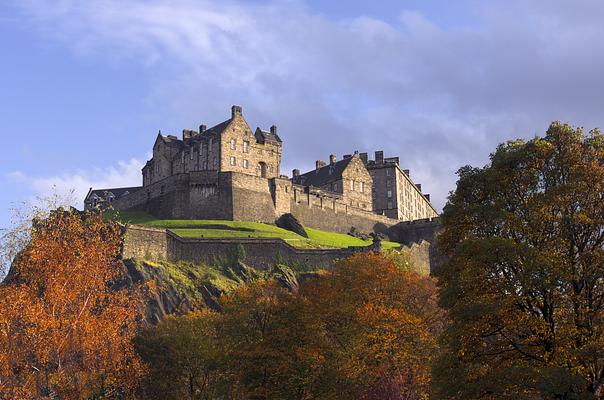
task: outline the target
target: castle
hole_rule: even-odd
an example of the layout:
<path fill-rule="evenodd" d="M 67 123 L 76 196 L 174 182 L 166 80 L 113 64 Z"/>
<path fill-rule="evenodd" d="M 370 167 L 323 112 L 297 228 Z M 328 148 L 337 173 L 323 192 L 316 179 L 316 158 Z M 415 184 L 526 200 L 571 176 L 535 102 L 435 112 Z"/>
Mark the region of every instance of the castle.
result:
<path fill-rule="evenodd" d="M 352 228 L 367 232 L 383 232 L 402 221 L 429 220 L 438 216 L 428 194 L 421 193 L 421 185 L 413 183 L 408 170 L 401 169 L 399 157 L 384 158 L 383 151 L 376 151 L 374 159 L 370 160 L 367 153 L 354 152 L 338 160 L 335 155 L 329 155 L 329 162 L 317 161 L 315 169 L 302 174 L 294 168 L 291 179 L 281 173 L 282 141 L 274 124 L 268 131 L 257 128 L 254 132 L 244 119 L 241 106 L 232 106 L 230 118 L 211 128 L 201 125 L 199 131 L 183 130 L 181 140 L 175 136 L 158 134 L 153 147 L 153 155 L 142 170 L 142 186 L 125 188 L 90 189 L 85 199 L 85 209 L 110 206 L 118 210 L 141 210 L 163 219 L 200 219 L 233 220 L 273 223 L 281 215 L 291 213 L 305 226 L 346 233 Z"/>

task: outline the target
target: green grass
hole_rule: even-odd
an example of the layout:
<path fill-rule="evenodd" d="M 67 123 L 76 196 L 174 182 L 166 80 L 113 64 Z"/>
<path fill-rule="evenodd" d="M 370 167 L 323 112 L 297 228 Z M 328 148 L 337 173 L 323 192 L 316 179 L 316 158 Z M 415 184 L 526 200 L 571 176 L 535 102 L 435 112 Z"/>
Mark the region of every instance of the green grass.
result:
<path fill-rule="evenodd" d="M 179 236 L 187 238 L 201 237 L 208 238 L 280 238 L 293 246 L 301 248 L 344 248 L 352 246 L 365 246 L 371 244 L 371 240 L 363 240 L 349 235 L 332 232 L 328 232 L 310 228 L 305 228 L 309 237 L 305 238 L 292 232 L 273 225 L 251 222 L 220 220 L 159 220 L 143 212 L 121 212 L 108 214 L 109 218 L 114 217 L 125 223 L 137 224 L 149 227 L 169 229 Z M 399 243 L 385 241 L 381 243 L 384 249 L 389 249 L 399 247 Z"/>

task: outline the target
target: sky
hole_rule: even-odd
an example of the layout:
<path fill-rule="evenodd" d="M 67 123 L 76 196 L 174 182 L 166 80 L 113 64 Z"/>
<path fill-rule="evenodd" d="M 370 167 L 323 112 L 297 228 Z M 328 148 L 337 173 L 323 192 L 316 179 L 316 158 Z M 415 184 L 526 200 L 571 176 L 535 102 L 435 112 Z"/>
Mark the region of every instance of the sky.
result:
<path fill-rule="evenodd" d="M 284 143 L 282 173 L 291 174 L 291 169 L 312 170 L 315 160 L 346 153 L 385 150 L 385 157 L 400 156 L 401 164 L 441 210 L 456 181 L 456 171 L 463 165 L 483 166 L 499 142 L 542 135 L 552 121 L 559 120 L 589 129 L 603 127 L 604 94 L 604 3 L 600 0 L 460 0 L 336 1 L 314 0 L 254 1 L 148 0 L 2 0 L 0 10 L 0 228 L 9 224 L 11 206 L 42 196 L 74 190 L 78 208 L 89 188 L 141 185 L 140 170 L 149 156 L 157 132 L 181 136 L 182 129 L 196 129 L 202 122 L 210 127 L 230 117 L 230 105 L 239 104 L 251 128 L 277 125 Z"/>

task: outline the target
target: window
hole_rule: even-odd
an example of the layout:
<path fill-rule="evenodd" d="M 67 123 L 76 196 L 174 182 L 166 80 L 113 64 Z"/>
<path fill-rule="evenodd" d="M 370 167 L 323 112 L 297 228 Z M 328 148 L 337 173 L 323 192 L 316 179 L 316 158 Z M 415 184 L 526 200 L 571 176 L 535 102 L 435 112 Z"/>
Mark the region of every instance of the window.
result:
<path fill-rule="evenodd" d="M 360 192 L 363 193 L 364 193 L 364 182 L 361 182 L 360 185 Z"/>
<path fill-rule="evenodd" d="M 230 158 L 230 165 L 232 166 L 236 166 L 236 158 L 232 156 Z"/>
<path fill-rule="evenodd" d="M 350 183 L 350 190 L 353 191 L 355 190 L 355 185 L 354 180 L 351 180 Z"/>
<path fill-rule="evenodd" d="M 193 150 L 193 149 L 191 149 L 190 154 L 190 158 L 192 161 L 194 157 Z"/>
<path fill-rule="evenodd" d="M 218 164 L 217 162 L 217 158 L 215 157 L 213 157 L 213 167 L 216 168 Z"/>
<path fill-rule="evenodd" d="M 388 201 L 387 206 L 388 210 L 389 209 L 393 208 L 393 203 L 390 201 Z"/>
<path fill-rule="evenodd" d="M 388 179 L 386 183 L 386 185 L 387 187 L 391 187 L 391 180 Z"/>
<path fill-rule="evenodd" d="M 387 196 L 388 198 L 392 198 L 392 190 L 388 190 L 387 192 Z"/>
<path fill-rule="evenodd" d="M 235 150 L 236 148 L 236 141 L 235 139 L 231 139 L 230 142 L 230 149 Z"/>
<path fill-rule="evenodd" d="M 391 170 L 389 169 L 386 170 L 386 175 L 389 176 L 391 176 Z"/>
<path fill-rule="evenodd" d="M 243 161 L 243 167 L 247 169 L 249 165 L 248 162 L 247 158 L 246 160 L 245 158 Z"/>
<path fill-rule="evenodd" d="M 244 141 L 243 144 L 243 151 L 244 153 L 248 153 L 249 151 L 249 141 Z"/>

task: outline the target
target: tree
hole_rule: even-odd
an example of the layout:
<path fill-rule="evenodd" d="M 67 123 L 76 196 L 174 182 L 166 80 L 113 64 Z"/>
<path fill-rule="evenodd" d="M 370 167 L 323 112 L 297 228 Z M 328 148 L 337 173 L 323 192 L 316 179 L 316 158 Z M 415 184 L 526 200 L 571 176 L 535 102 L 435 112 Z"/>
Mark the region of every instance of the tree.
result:
<path fill-rule="evenodd" d="M 148 327 L 142 330 L 137 336 L 135 342 L 137 352 L 148 367 L 148 373 L 146 377 L 145 398 L 170 399 L 214 399 L 221 390 L 222 369 L 220 367 L 223 356 L 223 350 L 217 345 L 216 332 L 216 313 L 209 311 L 195 311 L 183 316 L 168 316 L 155 327 Z"/>
<path fill-rule="evenodd" d="M 528 141 L 517 140 L 500 145 L 491 156 L 490 164 L 482 168 L 465 167 L 459 170 L 457 188 L 450 196 L 442 217 L 444 229 L 440 236 L 440 246 L 451 258 L 438 273 L 442 306 L 448 310 L 451 322 L 443 337 L 446 352 L 435 368 L 436 394 L 441 399 L 583 399 L 604 398 L 604 266 L 603 262 L 604 224 L 604 138 L 598 130 L 586 134 L 580 129 L 556 122 L 549 127 L 545 136 Z"/>
<path fill-rule="evenodd" d="M 322 372 L 331 378 L 316 386 L 320 398 L 401 399 L 428 399 L 431 379 L 430 367 L 433 359 L 438 353 L 437 337 L 443 327 L 444 315 L 437 305 L 436 287 L 433 279 L 403 269 L 392 262 L 395 258 L 374 253 L 358 253 L 338 263 L 332 272 L 323 278 L 303 286 L 301 294 L 306 300 L 305 314 L 309 331 L 314 333 L 318 344 L 315 350 L 323 364 Z"/>
<path fill-rule="evenodd" d="M 289 293 L 274 283 L 258 283 L 241 289 L 233 295 L 223 300 L 224 308 L 219 337 L 227 341 L 223 346 L 230 361 L 230 368 L 245 394 L 244 398 L 261 399 L 411 399 L 426 399 L 429 393 L 431 361 L 437 353 L 437 336 L 442 328 L 443 314 L 437 305 L 436 287 L 432 279 L 399 268 L 393 262 L 394 258 L 372 253 L 355 255 L 338 263 L 333 270 L 302 284 L 298 293 Z"/>
<path fill-rule="evenodd" d="M 140 373 L 139 362 L 133 351 L 131 339 L 135 331 L 137 312 L 140 307 L 136 293 L 124 283 L 125 269 L 118 257 L 122 239 L 120 228 L 116 223 L 105 222 L 99 214 L 81 214 L 74 210 L 57 209 L 46 218 L 35 221 L 29 244 L 17 257 L 4 284 L 0 285 L 0 348 L 5 349 L 0 356 L 0 394 L 10 398 L 78 398 L 99 397 L 116 398 L 131 394 Z"/>
<path fill-rule="evenodd" d="M 32 229 L 32 221 L 36 219 L 42 219 L 48 216 L 49 212 L 58 208 L 68 206 L 75 203 L 74 194 L 74 189 L 63 195 L 58 193 L 54 187 L 54 193 L 47 197 L 37 197 L 34 202 L 26 201 L 10 209 L 11 215 L 11 227 L 0 229 L 0 283 L 5 276 L 11 264 L 15 258 L 27 245 L 30 242 Z"/>

